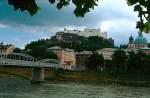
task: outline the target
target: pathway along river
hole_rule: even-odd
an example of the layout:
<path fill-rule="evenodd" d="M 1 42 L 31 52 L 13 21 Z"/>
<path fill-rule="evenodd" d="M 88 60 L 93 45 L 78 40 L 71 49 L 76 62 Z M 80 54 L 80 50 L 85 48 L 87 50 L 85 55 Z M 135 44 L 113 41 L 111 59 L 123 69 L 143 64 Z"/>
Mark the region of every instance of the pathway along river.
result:
<path fill-rule="evenodd" d="M 75 83 L 45 83 L 41 85 L 36 85 L 30 84 L 30 81 L 28 80 L 17 78 L 2 78 L 1 76 L 0 81 L 0 98 L 150 98 L 150 88 L 142 87 L 132 87 L 124 86 L 106 85 L 91 85 Z"/>

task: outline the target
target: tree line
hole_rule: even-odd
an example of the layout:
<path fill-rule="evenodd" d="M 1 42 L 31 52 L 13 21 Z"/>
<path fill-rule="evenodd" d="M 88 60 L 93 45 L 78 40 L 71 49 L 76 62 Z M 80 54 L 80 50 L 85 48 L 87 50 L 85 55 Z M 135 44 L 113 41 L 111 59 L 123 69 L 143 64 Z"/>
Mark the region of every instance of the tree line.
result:
<path fill-rule="evenodd" d="M 150 55 L 148 55 L 144 53 L 141 51 L 139 51 L 136 53 L 132 51 L 128 53 L 128 56 L 123 50 L 119 49 L 117 50 L 116 50 L 112 56 L 112 60 L 104 60 L 104 58 L 102 54 L 94 53 L 90 56 L 87 60 L 86 66 L 88 70 L 99 71 L 101 70 L 102 71 L 119 72 L 127 72 L 125 71 L 133 72 L 137 72 L 150 71 Z"/>

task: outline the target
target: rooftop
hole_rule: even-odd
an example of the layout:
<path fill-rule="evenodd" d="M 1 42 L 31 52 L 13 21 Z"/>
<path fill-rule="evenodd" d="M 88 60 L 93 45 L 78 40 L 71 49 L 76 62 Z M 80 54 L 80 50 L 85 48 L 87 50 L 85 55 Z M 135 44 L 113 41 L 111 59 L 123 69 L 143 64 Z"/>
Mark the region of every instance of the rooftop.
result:
<path fill-rule="evenodd" d="M 135 39 L 134 43 L 137 44 L 147 44 L 148 42 L 148 40 L 144 37 L 143 36 L 141 32 L 139 32 L 139 36 Z"/>
<path fill-rule="evenodd" d="M 150 48 L 146 47 L 142 48 L 138 50 L 150 50 Z"/>
<path fill-rule="evenodd" d="M 62 48 L 58 46 L 56 46 L 48 48 L 48 50 L 62 50 Z"/>
<path fill-rule="evenodd" d="M 0 45 L 0 49 L 6 49 L 14 45 L 9 44 L 5 45 L 4 45 L 1 43 Z"/>

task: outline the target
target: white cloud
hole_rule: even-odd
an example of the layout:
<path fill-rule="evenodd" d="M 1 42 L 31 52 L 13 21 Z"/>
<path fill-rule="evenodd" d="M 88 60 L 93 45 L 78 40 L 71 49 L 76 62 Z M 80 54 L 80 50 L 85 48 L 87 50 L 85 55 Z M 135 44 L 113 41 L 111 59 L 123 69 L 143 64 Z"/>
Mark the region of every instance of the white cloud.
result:
<path fill-rule="evenodd" d="M 8 28 L 8 26 L 0 23 L 0 28 Z"/>
<path fill-rule="evenodd" d="M 136 25 L 135 21 L 133 21 L 126 19 L 115 19 L 113 20 L 108 20 L 100 22 L 100 26 L 103 32 L 104 31 L 113 31 L 111 30 L 115 31 L 118 31 L 128 29 L 128 30 L 135 29 Z"/>

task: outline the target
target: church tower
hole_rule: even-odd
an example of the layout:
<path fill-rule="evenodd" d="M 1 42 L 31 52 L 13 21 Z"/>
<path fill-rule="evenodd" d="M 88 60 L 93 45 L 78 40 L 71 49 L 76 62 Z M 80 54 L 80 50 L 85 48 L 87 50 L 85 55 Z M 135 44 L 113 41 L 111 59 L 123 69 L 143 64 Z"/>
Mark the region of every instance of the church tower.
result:
<path fill-rule="evenodd" d="M 132 35 L 129 37 L 128 48 L 130 49 L 134 49 L 135 47 L 134 43 L 134 39 Z"/>
<path fill-rule="evenodd" d="M 134 43 L 134 39 L 132 35 L 129 37 L 129 41 L 130 45 L 132 43 Z"/>

